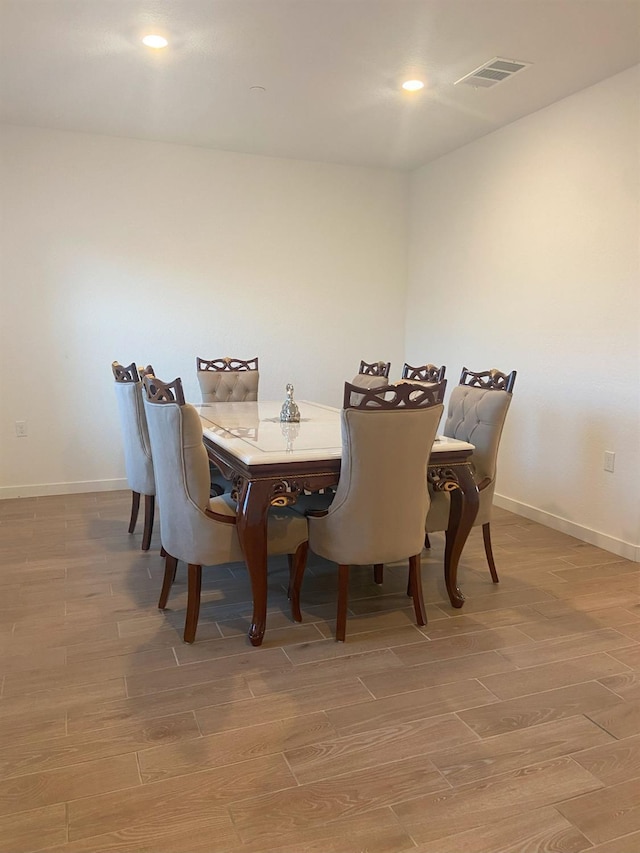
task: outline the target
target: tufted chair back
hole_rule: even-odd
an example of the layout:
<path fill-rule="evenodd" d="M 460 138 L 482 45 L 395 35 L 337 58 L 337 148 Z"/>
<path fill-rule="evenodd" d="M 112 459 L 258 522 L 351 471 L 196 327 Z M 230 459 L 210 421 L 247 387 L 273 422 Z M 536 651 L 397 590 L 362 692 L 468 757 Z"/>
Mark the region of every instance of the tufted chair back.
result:
<path fill-rule="evenodd" d="M 452 390 L 444 428 L 444 435 L 472 443 L 475 447 L 472 459 L 476 481 L 480 482 L 487 479 L 495 482 L 498 449 L 505 420 L 513 395 L 504 391 L 489 390 L 462 385 L 458 385 Z"/>
<path fill-rule="evenodd" d="M 342 459 L 340 477 L 335 495 L 326 516 L 311 521 L 310 528 L 310 548 L 322 556 L 341 564 L 358 565 L 393 562 L 421 552 L 424 539 L 424 520 L 430 503 L 426 485 L 427 465 L 443 406 L 437 404 L 419 408 L 345 408 L 342 412 Z M 354 396 L 347 385 L 347 395 Z M 393 394 L 396 388 L 389 386 Z"/>
<path fill-rule="evenodd" d="M 246 361 L 238 359 L 227 358 L 211 360 L 196 358 L 197 376 L 201 391 L 203 403 L 256 401 L 258 397 L 259 374 L 257 358 Z"/>

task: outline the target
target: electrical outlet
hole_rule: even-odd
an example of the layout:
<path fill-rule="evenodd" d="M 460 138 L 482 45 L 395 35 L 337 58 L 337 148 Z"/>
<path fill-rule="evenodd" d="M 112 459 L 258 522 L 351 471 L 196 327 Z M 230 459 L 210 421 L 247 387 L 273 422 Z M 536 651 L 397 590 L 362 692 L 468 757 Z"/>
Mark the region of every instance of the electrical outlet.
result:
<path fill-rule="evenodd" d="M 615 462 L 615 452 L 605 451 L 604 456 L 604 470 L 612 473 L 614 472 Z"/>
<path fill-rule="evenodd" d="M 15 424 L 16 437 L 25 437 L 28 435 L 27 426 L 27 421 L 16 421 Z"/>

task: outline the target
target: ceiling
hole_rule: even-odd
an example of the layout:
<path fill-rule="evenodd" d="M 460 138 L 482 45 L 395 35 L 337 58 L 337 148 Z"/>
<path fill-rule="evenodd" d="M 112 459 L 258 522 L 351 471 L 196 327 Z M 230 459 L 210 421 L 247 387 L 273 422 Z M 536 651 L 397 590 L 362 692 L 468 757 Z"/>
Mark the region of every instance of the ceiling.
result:
<path fill-rule="evenodd" d="M 272 156 L 402 169 L 415 168 L 515 120 L 640 62 L 640 0 L 0 0 L 0 122 L 171 142 Z M 491 89 L 454 85 L 455 81 L 495 57 L 527 61 L 533 65 Z M 161 52 L 144 47 L 139 39 L 148 32 L 164 33 L 171 44 Z M 424 80 L 426 89 L 413 94 L 402 91 L 399 83 L 414 76 Z"/>

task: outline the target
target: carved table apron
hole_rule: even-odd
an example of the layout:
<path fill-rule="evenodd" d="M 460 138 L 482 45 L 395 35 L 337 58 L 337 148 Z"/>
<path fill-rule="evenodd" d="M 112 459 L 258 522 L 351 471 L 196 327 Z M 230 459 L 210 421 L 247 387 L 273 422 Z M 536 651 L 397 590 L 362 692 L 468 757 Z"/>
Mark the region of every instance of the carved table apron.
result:
<path fill-rule="evenodd" d="M 253 615 L 248 637 L 255 647 L 262 643 L 266 626 L 267 598 L 267 515 L 270 506 L 291 506 L 302 491 L 316 491 L 337 484 L 340 470 L 339 443 L 325 459 L 304 460 L 305 450 L 297 450 L 287 458 L 280 455 L 277 460 L 255 464 L 235 454 L 234 440 L 251 434 L 257 437 L 259 426 L 241 427 L 242 418 L 237 419 L 227 433 L 225 428 L 206 429 L 214 424 L 215 411 L 232 404 L 216 404 L 199 407 L 204 429 L 203 439 L 210 459 L 232 483 L 232 494 L 238 505 L 237 530 L 250 578 L 253 600 Z M 428 463 L 428 479 L 432 489 L 448 491 L 450 495 L 450 514 L 445 547 L 444 572 L 446 587 L 452 606 L 459 608 L 464 604 L 464 597 L 457 585 L 457 569 L 460 556 L 478 510 L 478 493 L 469 460 L 473 450 L 472 445 L 446 439 L 444 444 L 436 442 Z M 308 403 L 327 412 L 335 412 L 337 442 L 340 435 L 339 410 Z M 281 406 L 275 403 L 255 404 L 234 404 L 236 413 L 244 407 Z M 233 441 L 224 442 L 225 433 Z M 304 420 L 304 401 L 300 405 Z M 273 417 L 264 420 L 273 422 Z"/>

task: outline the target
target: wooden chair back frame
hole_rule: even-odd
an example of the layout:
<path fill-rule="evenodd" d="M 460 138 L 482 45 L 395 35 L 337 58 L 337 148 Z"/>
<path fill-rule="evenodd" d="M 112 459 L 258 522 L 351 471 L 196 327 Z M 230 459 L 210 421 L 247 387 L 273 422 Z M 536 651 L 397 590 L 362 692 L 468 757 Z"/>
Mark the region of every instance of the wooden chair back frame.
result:
<path fill-rule="evenodd" d="M 418 409 L 440 404 L 444 395 L 443 383 L 435 384 L 431 387 L 420 387 L 405 383 L 368 389 L 357 386 L 347 382 L 344 388 L 343 409 L 394 410 Z"/>
<path fill-rule="evenodd" d="M 135 362 L 125 367 L 115 360 L 112 364 L 112 371 L 116 382 L 127 383 L 133 383 L 138 382 L 140 378 L 138 372 Z"/>
<path fill-rule="evenodd" d="M 226 357 L 217 359 L 210 360 L 202 359 L 196 356 L 196 363 L 197 371 L 225 371 L 229 372 L 246 371 L 258 371 L 258 358 L 245 360 Z"/>
<path fill-rule="evenodd" d="M 372 363 L 368 363 L 361 361 L 358 373 L 364 375 L 380 376 L 385 378 L 389 378 L 390 366 L 391 366 L 390 362 L 386 362 L 380 361 Z"/>
<path fill-rule="evenodd" d="M 500 390 L 508 393 L 512 393 L 517 373 L 515 370 L 508 374 L 503 373 L 495 369 L 479 372 L 473 372 L 464 367 L 463 368 L 460 379 L 459 384 L 474 387 L 478 387 L 487 390 Z"/>
<path fill-rule="evenodd" d="M 401 378 L 420 381 L 433 382 L 440 382 L 445 378 L 446 366 L 438 367 L 430 363 L 420 366 L 412 366 L 405 362 L 403 369 Z"/>
<path fill-rule="evenodd" d="M 160 380 L 152 374 L 146 374 L 142 379 L 148 401 L 154 403 L 178 403 L 178 405 L 185 405 L 185 400 L 181 378 L 177 378 L 170 383 L 166 383 Z"/>

